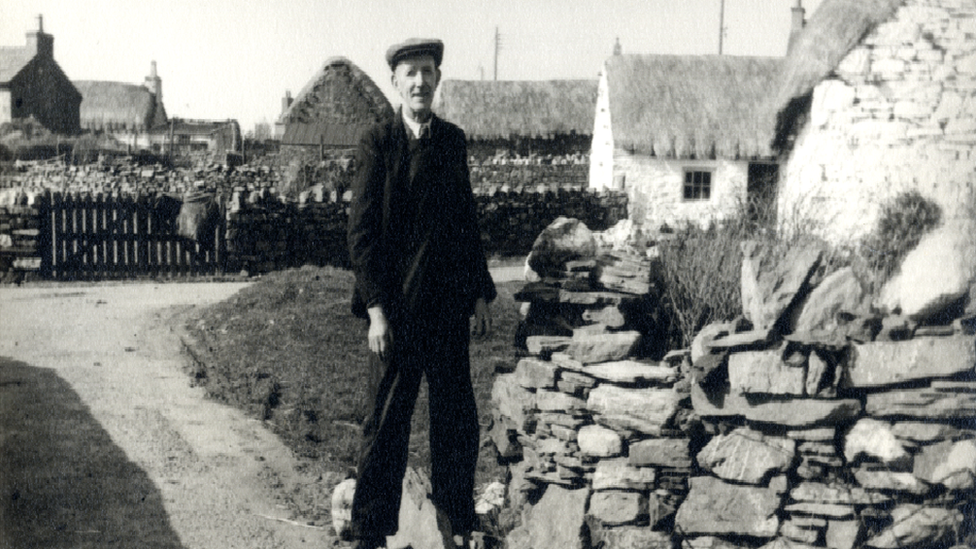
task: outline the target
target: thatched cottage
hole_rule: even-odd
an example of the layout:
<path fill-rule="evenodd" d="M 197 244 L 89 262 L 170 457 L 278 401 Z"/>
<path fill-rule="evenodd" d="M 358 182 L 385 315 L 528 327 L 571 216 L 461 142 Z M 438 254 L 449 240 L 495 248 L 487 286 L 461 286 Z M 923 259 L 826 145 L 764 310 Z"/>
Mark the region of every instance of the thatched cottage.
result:
<path fill-rule="evenodd" d="M 142 85 L 108 81 L 75 81 L 74 84 L 82 94 L 80 121 L 82 129 L 110 134 L 121 142 L 136 148 L 150 148 L 151 142 L 150 133 L 153 129 L 167 124 L 167 117 L 162 98 L 162 82 L 157 73 L 156 62 L 152 61 L 150 73 Z"/>
<path fill-rule="evenodd" d="M 310 185 L 318 183 L 330 184 L 335 182 L 318 181 L 319 177 L 309 176 L 310 171 L 324 163 L 343 162 L 343 171 L 363 131 L 379 121 L 393 114 L 393 108 L 382 91 L 369 76 L 345 57 L 334 57 L 329 59 L 293 100 L 288 95 L 283 102 L 283 111 L 275 126 L 283 127 L 279 160 L 284 170 L 285 191 L 291 193 L 301 192 Z"/>
<path fill-rule="evenodd" d="M 464 130 L 473 153 L 483 149 L 503 149 L 519 155 L 538 154 L 563 154 L 580 148 L 588 149 L 593 127 L 593 106 L 596 100 L 597 84 L 596 80 L 502 81 L 487 81 L 445 80 L 440 85 L 434 107 L 439 116 L 456 124 Z"/>
<path fill-rule="evenodd" d="M 796 41 L 785 62 L 782 88 L 775 102 L 779 117 L 775 144 L 787 153 L 778 200 L 779 221 L 788 229 L 814 230 L 833 241 L 850 241 L 871 231 L 885 202 L 913 189 L 941 206 L 944 218 L 973 216 L 976 211 L 976 40 L 976 3 L 972 0 L 824 0 Z"/>
<path fill-rule="evenodd" d="M 53 55 L 53 36 L 43 32 L 43 18 L 38 16 L 38 30 L 27 33 L 25 47 L 0 47 L 0 124 L 32 117 L 50 131 L 62 134 L 72 134 L 79 131 L 79 110 L 82 99 L 81 95 L 56 62 Z"/>
<path fill-rule="evenodd" d="M 702 223 L 730 216 L 747 203 L 766 200 L 774 186 L 778 165 L 771 143 L 774 126 L 767 95 L 775 82 L 782 59 L 727 56 L 629 55 L 615 54 L 606 61 L 600 77 L 590 162 L 589 185 L 592 189 L 623 189 L 628 193 L 632 220 L 648 227 L 672 226 L 688 221 Z"/>

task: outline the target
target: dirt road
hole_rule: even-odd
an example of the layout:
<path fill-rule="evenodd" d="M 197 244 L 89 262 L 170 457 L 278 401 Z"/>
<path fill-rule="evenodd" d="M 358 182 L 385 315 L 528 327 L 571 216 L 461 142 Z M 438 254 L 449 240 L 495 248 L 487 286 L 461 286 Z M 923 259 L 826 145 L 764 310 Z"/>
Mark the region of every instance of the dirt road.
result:
<path fill-rule="evenodd" d="M 121 547 L 183 548 L 293 548 L 334 546 L 327 524 L 310 526 L 288 505 L 288 495 L 305 481 L 293 456 L 260 422 L 247 418 L 237 410 L 209 401 L 184 373 L 177 318 L 189 310 L 227 298 L 244 285 L 236 283 L 145 283 L 0 289 L 0 548 Z"/>

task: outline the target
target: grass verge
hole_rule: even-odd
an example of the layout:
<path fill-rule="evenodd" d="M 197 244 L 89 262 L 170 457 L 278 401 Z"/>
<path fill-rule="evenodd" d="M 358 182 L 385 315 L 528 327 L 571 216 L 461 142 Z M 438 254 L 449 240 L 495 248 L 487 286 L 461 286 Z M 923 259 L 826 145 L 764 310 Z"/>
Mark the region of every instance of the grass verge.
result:
<path fill-rule="evenodd" d="M 350 272 L 329 267 L 306 267 L 269 274 L 230 299 L 197 312 L 186 325 L 197 361 L 190 374 L 212 397 L 245 410 L 251 416 L 265 421 L 298 456 L 321 474 L 339 478 L 353 467 L 360 440 L 359 425 L 364 417 L 366 396 L 362 370 L 367 362 L 366 324 L 349 313 L 349 298 L 354 278 Z M 497 364 L 511 364 L 515 359 L 514 332 L 518 322 L 518 308 L 511 296 L 522 284 L 513 282 L 498 284 L 499 296 L 492 305 L 495 329 L 491 337 L 471 341 L 472 378 L 483 433 L 491 423 L 490 393 Z M 423 383 L 412 422 L 410 465 L 429 471 L 427 386 Z M 498 466 L 493 448 L 484 433 L 475 486 L 503 479 L 504 469 Z M 304 517 L 320 516 L 328 506 L 329 493 L 304 504 L 316 508 L 299 510 Z"/>

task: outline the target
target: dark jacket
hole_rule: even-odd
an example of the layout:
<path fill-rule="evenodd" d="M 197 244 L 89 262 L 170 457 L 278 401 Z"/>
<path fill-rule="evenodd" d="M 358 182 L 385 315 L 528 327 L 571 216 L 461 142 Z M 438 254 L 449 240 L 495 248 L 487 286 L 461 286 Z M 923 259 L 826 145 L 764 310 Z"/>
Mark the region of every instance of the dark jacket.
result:
<path fill-rule="evenodd" d="M 348 244 L 356 281 L 352 307 L 357 316 L 366 317 L 366 308 L 380 303 L 391 320 L 399 315 L 441 314 L 452 311 L 470 316 L 476 298 L 494 299 L 496 291 L 487 268 L 468 171 L 465 134 L 458 127 L 434 116 L 431 122 L 431 137 L 423 140 L 412 140 L 399 112 L 368 130 L 360 139 L 348 228 Z"/>

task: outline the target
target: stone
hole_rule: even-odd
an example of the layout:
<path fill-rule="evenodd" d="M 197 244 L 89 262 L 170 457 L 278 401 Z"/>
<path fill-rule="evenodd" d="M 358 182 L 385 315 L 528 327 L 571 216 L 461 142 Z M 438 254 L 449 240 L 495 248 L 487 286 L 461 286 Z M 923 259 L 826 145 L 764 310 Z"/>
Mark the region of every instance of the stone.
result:
<path fill-rule="evenodd" d="M 723 479 L 740 483 L 757 484 L 765 484 L 771 477 L 786 472 L 795 457 L 795 441 L 787 438 L 764 435 L 760 432 L 745 428 L 739 428 L 726 435 L 717 435 L 697 455 L 698 465 Z"/>
<path fill-rule="evenodd" d="M 505 546 L 509 549 L 584 549 L 582 533 L 584 522 L 584 516 L 589 490 L 583 489 L 572 490 L 552 485 L 547 488 L 538 503 L 525 513 L 522 524 L 509 533 L 505 541 Z"/>
<path fill-rule="evenodd" d="M 936 545 L 945 540 L 955 532 L 964 519 L 962 513 L 957 510 L 931 507 L 905 503 L 897 506 L 891 513 L 892 524 L 880 533 L 864 542 L 866 546 L 881 549 L 899 549 L 903 547 L 919 545 Z"/>
<path fill-rule="evenodd" d="M 951 376 L 965 372 L 972 372 L 976 366 L 976 342 L 973 337 L 963 336 L 939 338 L 918 338 L 906 341 L 892 342 L 876 342 L 853 345 L 853 358 L 847 366 L 844 387 L 878 387 L 903 383 L 909 381 Z"/>
<path fill-rule="evenodd" d="M 857 314 L 862 308 L 867 293 L 851 267 L 845 267 L 825 277 L 808 295 L 801 306 L 795 328 L 795 332 L 803 333 L 818 330 L 832 330 L 838 326 L 838 314 L 842 312 Z"/>
<path fill-rule="evenodd" d="M 482 517 L 489 516 L 496 516 L 505 505 L 506 485 L 498 481 L 493 481 L 484 487 L 476 497 L 475 506 L 475 510 L 476 514 Z"/>
<path fill-rule="evenodd" d="M 597 425 L 585 425 L 578 431 L 577 440 L 581 454 L 593 457 L 610 457 L 620 455 L 623 448 L 622 440 L 619 434 L 613 430 Z"/>
<path fill-rule="evenodd" d="M 616 490 L 602 490 L 593 492 L 590 499 L 588 514 L 603 524 L 608 525 L 619 525 L 635 523 L 640 517 L 647 514 L 647 497 L 639 492 Z"/>
<path fill-rule="evenodd" d="M 522 358 L 516 366 L 515 375 L 518 381 L 521 386 L 530 389 L 554 388 L 556 383 L 556 374 L 557 368 L 552 362 L 541 360 L 534 358 Z"/>
<path fill-rule="evenodd" d="M 647 491 L 654 487 L 656 476 L 656 469 L 649 467 L 637 467 L 630 464 L 626 458 L 601 459 L 593 472 L 592 490 L 603 490 L 614 489 Z"/>
<path fill-rule="evenodd" d="M 641 334 L 636 331 L 621 332 L 577 337 L 575 336 L 565 352 L 572 358 L 585 365 L 589 364 L 621 360 L 632 354 L 640 340 Z"/>
<path fill-rule="evenodd" d="M 830 549 L 853 549 L 863 534 L 864 527 L 861 521 L 857 520 L 830 520 L 828 522 L 825 534 L 825 545 Z"/>
<path fill-rule="evenodd" d="M 682 542 L 682 547 L 687 547 L 691 549 L 744 549 L 744 546 L 737 545 L 726 539 L 713 536 L 698 536 L 696 537 L 683 537 Z"/>
<path fill-rule="evenodd" d="M 537 409 L 542 412 L 568 412 L 582 410 L 587 407 L 586 401 L 562 392 L 554 391 L 540 390 L 535 393 L 535 404 Z"/>
<path fill-rule="evenodd" d="M 741 290 L 744 316 L 751 321 L 756 329 L 771 329 L 787 313 L 798 297 L 805 293 L 811 276 L 821 262 L 823 251 L 819 246 L 811 244 L 806 245 L 800 244 L 792 247 L 784 254 L 775 258 L 775 264 L 769 264 L 768 250 L 754 241 L 747 241 L 742 244 L 743 258 L 741 274 Z M 793 332 L 791 326 L 785 332 Z"/>
<path fill-rule="evenodd" d="M 606 307 L 598 309 L 588 309 L 582 313 L 582 317 L 585 322 L 601 325 L 610 328 L 618 328 L 623 327 L 625 323 L 625 319 L 619 307 Z"/>
<path fill-rule="evenodd" d="M 733 485 L 712 477 L 694 477 L 689 479 L 690 491 L 678 510 L 675 519 L 675 529 L 689 536 L 700 534 L 749 536 L 759 538 L 771 538 L 776 536 L 779 526 L 777 515 L 782 499 L 782 495 L 772 488 Z"/>
<path fill-rule="evenodd" d="M 671 535 L 666 532 L 655 531 L 645 527 L 625 527 L 601 528 L 596 528 L 593 533 L 593 546 L 617 549 L 673 549 L 674 545 Z"/>
<path fill-rule="evenodd" d="M 706 392 L 698 383 L 691 383 L 690 389 L 692 405 L 697 415 L 704 417 L 716 417 L 743 416 L 750 405 L 744 396 L 738 393 L 731 392 L 728 388 Z"/>
<path fill-rule="evenodd" d="M 689 440 L 682 438 L 653 438 L 631 443 L 628 450 L 628 458 L 631 465 L 642 467 L 649 466 L 675 468 L 680 469 L 690 468 L 692 464 L 689 448 Z"/>
<path fill-rule="evenodd" d="M 860 415 L 862 406 L 858 399 L 823 400 L 806 398 L 773 401 L 750 405 L 744 414 L 747 419 L 751 421 L 776 424 L 791 427 L 797 427 L 815 425 L 832 425 L 846 422 Z"/>
<path fill-rule="evenodd" d="M 392 549 L 403 549 L 408 547 L 438 549 L 454 549 L 454 543 L 451 535 L 449 522 L 443 514 L 437 510 L 430 498 L 431 492 L 431 483 L 424 473 L 413 468 L 408 468 L 403 479 L 402 494 L 399 515 L 399 528 L 395 535 L 387 537 L 387 548 Z"/>
<path fill-rule="evenodd" d="M 804 481 L 790 489 L 790 497 L 797 502 L 806 502 L 849 505 L 878 505 L 891 499 L 886 496 L 866 491 L 864 488 L 842 484 L 826 484 L 819 482 Z"/>
<path fill-rule="evenodd" d="M 867 469 L 862 467 L 854 471 L 854 476 L 859 486 L 871 490 L 880 490 L 894 492 L 901 492 L 916 495 L 922 495 L 928 492 L 929 488 L 911 473 Z"/>
<path fill-rule="evenodd" d="M 958 437 L 961 432 L 959 429 L 943 423 L 929 423 L 913 421 L 898 421 L 892 425 L 891 429 L 893 434 L 898 438 L 918 443 L 927 443 L 940 441 Z"/>
<path fill-rule="evenodd" d="M 976 277 L 976 222 L 969 219 L 948 219 L 941 226 L 923 235 L 916 248 L 907 255 L 896 273 L 882 288 L 876 304 L 881 309 L 906 315 L 922 322 L 942 313 L 946 309 L 968 293 Z"/>
<path fill-rule="evenodd" d="M 682 398 L 673 390 L 656 388 L 630 389 L 607 385 L 599 385 L 590 391 L 586 404 L 586 408 L 599 416 L 598 422 L 614 427 L 619 427 L 634 430 L 647 435 L 660 436 L 662 429 L 674 415 Z"/>
<path fill-rule="evenodd" d="M 809 396 L 816 396 L 821 389 L 826 375 L 829 370 L 829 364 L 817 352 L 811 352 L 807 361 L 807 368 L 805 382 L 805 394 Z"/>
<path fill-rule="evenodd" d="M 333 528 L 337 535 L 341 537 L 348 535 L 350 530 L 352 501 L 354 496 L 356 483 L 356 479 L 346 479 L 338 484 L 333 491 L 331 499 L 331 513 Z"/>
<path fill-rule="evenodd" d="M 705 326 L 694 336 L 690 349 L 690 356 L 692 363 L 696 363 L 711 352 L 711 343 L 715 340 L 731 333 L 731 328 L 726 323 L 712 323 Z"/>
<path fill-rule="evenodd" d="M 763 393 L 777 395 L 794 395 L 801 396 L 805 393 L 806 367 L 796 367 L 782 360 L 782 349 L 778 350 L 741 352 L 730 354 L 728 361 L 728 371 L 729 381 L 732 391 L 746 394 L 751 393 Z"/>
<path fill-rule="evenodd" d="M 568 261 L 595 258 L 597 250 L 597 243 L 593 233 L 586 225 L 577 219 L 560 216 L 541 232 L 536 239 L 526 260 L 526 266 L 539 276 L 556 276 L 563 272 Z"/>
<path fill-rule="evenodd" d="M 789 429 L 788 434 L 789 438 L 800 441 L 819 442 L 830 442 L 836 439 L 836 428 L 824 427 L 819 428 L 797 429 Z"/>
<path fill-rule="evenodd" d="M 587 375 L 576 372 L 564 370 L 560 372 L 558 381 L 556 386 L 560 391 L 585 398 L 582 393 L 587 392 L 587 390 L 597 385 L 597 380 Z"/>
<path fill-rule="evenodd" d="M 585 366 L 582 372 L 599 380 L 608 381 L 612 383 L 629 385 L 652 382 L 660 384 L 673 383 L 677 378 L 677 372 L 673 368 L 656 363 L 651 363 L 634 360 L 621 360 Z"/>
<path fill-rule="evenodd" d="M 531 411 L 535 410 L 535 394 L 521 387 L 514 374 L 504 374 L 496 376 L 492 387 L 491 398 L 493 406 L 501 415 L 510 419 L 517 430 L 525 432 L 531 423 Z"/>
<path fill-rule="evenodd" d="M 868 415 L 876 417 L 893 416 L 904 416 L 917 419 L 923 418 L 944 420 L 949 419 L 970 419 L 976 417 L 976 395 L 964 393 L 945 392 L 929 388 L 930 389 L 908 389 L 887 391 L 879 393 L 871 393 L 866 396 L 865 411 Z"/>
<path fill-rule="evenodd" d="M 807 544 L 791 540 L 785 537 L 778 537 L 762 546 L 758 549 L 813 549 L 817 546 Z"/>
<path fill-rule="evenodd" d="M 529 353 L 537 356 L 549 353 L 557 352 L 565 350 L 569 345 L 571 338 L 567 336 L 534 335 L 526 337 L 526 347 Z"/>
<path fill-rule="evenodd" d="M 947 441 L 925 447 L 915 458 L 913 473 L 915 477 L 931 484 L 941 484 L 952 490 L 972 490 L 974 486 L 974 477 L 976 477 L 976 443 L 972 440 L 962 440 L 957 442 Z"/>
<path fill-rule="evenodd" d="M 516 441 L 514 424 L 511 419 L 503 416 L 497 409 L 492 409 L 492 415 L 493 419 L 492 424 L 487 434 L 497 450 L 499 458 L 505 460 L 509 460 L 517 458 L 521 456 L 521 445 Z"/>
<path fill-rule="evenodd" d="M 851 518 L 855 515 L 853 506 L 829 503 L 799 502 L 787 505 L 783 508 L 789 513 L 794 513 L 841 519 Z"/>
<path fill-rule="evenodd" d="M 809 544 L 815 544 L 820 535 L 819 529 L 806 527 L 794 520 L 790 519 L 783 522 L 780 528 L 779 534 L 793 541 Z"/>
<path fill-rule="evenodd" d="M 864 456 L 875 459 L 889 466 L 895 466 L 904 465 L 906 461 L 910 461 L 911 457 L 897 437 L 892 433 L 890 424 L 871 418 L 862 418 L 846 433 L 844 440 L 844 456 L 849 463 L 855 462 L 859 457 Z"/>

